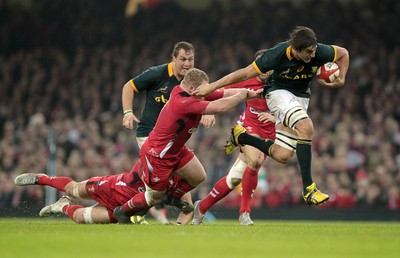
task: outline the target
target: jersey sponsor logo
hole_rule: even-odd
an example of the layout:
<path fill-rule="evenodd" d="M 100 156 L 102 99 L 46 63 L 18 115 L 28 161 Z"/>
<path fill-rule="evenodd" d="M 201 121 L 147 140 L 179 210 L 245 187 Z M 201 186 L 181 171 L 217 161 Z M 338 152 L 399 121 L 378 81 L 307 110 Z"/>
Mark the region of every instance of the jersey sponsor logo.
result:
<path fill-rule="evenodd" d="M 315 75 L 313 74 L 299 74 L 301 75 L 296 75 L 292 78 L 293 80 L 304 79 L 308 79 L 313 77 Z"/>
<path fill-rule="evenodd" d="M 251 107 L 249 108 L 251 109 L 249 109 L 251 113 L 259 115 L 257 114 L 259 114 L 265 111 L 262 111 L 255 109 Z"/>
<path fill-rule="evenodd" d="M 155 100 L 157 103 L 165 103 L 163 104 L 167 103 L 168 99 L 169 98 L 167 98 L 163 95 L 159 96 L 161 97 L 156 97 Z"/>
<path fill-rule="evenodd" d="M 160 92 L 164 94 L 167 94 L 168 90 L 168 86 L 164 86 L 164 87 L 158 89 L 158 92 Z"/>
<path fill-rule="evenodd" d="M 314 69 L 312 68 L 311 74 L 300 73 L 304 71 L 304 66 L 300 66 L 296 71 L 296 72 L 293 71 L 291 72 L 290 68 L 289 68 L 278 75 L 282 78 L 290 80 L 309 79 L 313 77 L 316 71 L 312 70 Z"/>
<path fill-rule="evenodd" d="M 188 130 L 189 135 L 190 134 L 192 134 L 196 132 L 197 130 L 197 128 L 195 127 Z"/>
<path fill-rule="evenodd" d="M 152 181 L 157 182 L 161 180 L 159 177 L 156 177 L 152 178 Z"/>
<path fill-rule="evenodd" d="M 287 69 L 287 70 L 280 73 L 279 76 L 282 77 L 287 77 L 290 71 L 290 68 Z"/>

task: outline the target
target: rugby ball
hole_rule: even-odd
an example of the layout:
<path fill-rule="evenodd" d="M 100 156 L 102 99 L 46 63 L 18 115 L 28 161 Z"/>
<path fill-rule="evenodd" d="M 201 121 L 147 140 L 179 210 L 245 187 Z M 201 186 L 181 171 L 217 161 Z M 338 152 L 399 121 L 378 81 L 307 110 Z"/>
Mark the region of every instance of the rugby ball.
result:
<path fill-rule="evenodd" d="M 316 74 L 317 78 L 326 81 L 327 83 L 331 83 L 332 82 L 339 76 L 340 72 L 338 65 L 334 62 L 328 62 L 318 68 Z"/>

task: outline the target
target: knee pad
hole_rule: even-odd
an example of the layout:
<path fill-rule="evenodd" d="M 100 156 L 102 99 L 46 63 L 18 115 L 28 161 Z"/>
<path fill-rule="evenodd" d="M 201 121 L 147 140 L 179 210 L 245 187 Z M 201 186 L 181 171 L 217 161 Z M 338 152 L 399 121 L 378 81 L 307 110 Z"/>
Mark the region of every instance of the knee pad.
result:
<path fill-rule="evenodd" d="M 232 184 L 232 178 L 237 178 L 242 179 L 245 168 L 246 170 L 247 164 L 241 160 L 237 160 L 239 161 L 235 163 L 230 170 L 226 178 L 226 181 L 229 188 L 232 189 L 237 186 Z"/>
<path fill-rule="evenodd" d="M 92 207 L 86 207 L 88 208 L 84 208 L 83 215 L 84 220 L 86 224 L 92 224 L 94 223 L 92 217 Z"/>
<path fill-rule="evenodd" d="M 297 140 L 297 136 L 293 134 L 281 130 L 277 130 L 276 132 L 276 136 L 275 143 L 280 146 L 287 149 L 292 150 L 296 150 Z"/>
<path fill-rule="evenodd" d="M 298 121 L 308 118 L 308 114 L 307 113 L 302 107 L 298 106 L 289 110 L 286 114 L 284 120 L 284 125 L 292 129 L 294 129 L 295 126 Z"/>

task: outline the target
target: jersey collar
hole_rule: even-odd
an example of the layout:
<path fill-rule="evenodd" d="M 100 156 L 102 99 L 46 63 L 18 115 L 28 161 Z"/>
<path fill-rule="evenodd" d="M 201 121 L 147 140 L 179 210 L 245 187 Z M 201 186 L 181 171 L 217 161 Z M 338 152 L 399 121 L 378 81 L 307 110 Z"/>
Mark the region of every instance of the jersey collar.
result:
<path fill-rule="evenodd" d="M 175 76 L 174 75 L 173 70 L 173 66 L 171 61 L 169 64 L 168 62 L 168 73 L 169 77 Z"/>
<path fill-rule="evenodd" d="M 289 61 L 291 61 L 293 58 L 291 54 L 291 51 L 292 47 L 290 46 L 288 46 L 286 50 L 286 55 Z"/>

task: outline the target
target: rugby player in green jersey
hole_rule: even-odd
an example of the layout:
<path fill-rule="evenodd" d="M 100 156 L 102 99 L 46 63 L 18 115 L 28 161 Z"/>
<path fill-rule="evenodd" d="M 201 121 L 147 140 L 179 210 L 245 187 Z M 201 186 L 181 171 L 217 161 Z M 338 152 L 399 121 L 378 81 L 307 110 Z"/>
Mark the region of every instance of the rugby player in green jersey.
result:
<path fill-rule="evenodd" d="M 303 197 L 306 203 L 316 205 L 328 201 L 329 196 L 317 189 L 316 184 L 312 179 L 311 171 L 312 149 L 312 139 L 314 132 L 313 122 L 308 116 L 307 111 L 311 92 L 310 85 L 318 67 L 328 62 L 337 62 L 341 73 L 331 84 L 321 80 L 317 81 L 327 88 L 339 88 L 344 86 L 345 80 L 349 65 L 349 53 L 345 48 L 337 46 L 318 43 L 316 35 L 312 29 L 302 26 L 298 26 L 290 32 L 288 40 L 280 43 L 269 49 L 252 63 L 246 67 L 233 72 L 212 83 L 203 85 L 198 88 L 196 94 L 200 96 L 204 96 L 219 88 L 255 77 L 263 73 L 273 70 L 272 74 L 266 84 L 264 90 L 267 105 L 276 118 L 276 141 L 263 140 L 248 134 L 242 126 L 236 125 L 232 130 L 231 145 L 250 145 L 259 149 L 279 162 L 286 163 L 296 153 L 300 168 L 303 185 Z M 228 154 L 233 148 L 226 148 Z"/>
<path fill-rule="evenodd" d="M 151 67 L 129 81 L 123 86 L 122 95 L 122 105 L 124 113 L 123 120 L 123 126 L 128 129 L 134 129 L 136 122 L 136 139 L 140 149 L 147 138 L 149 134 L 153 129 L 155 125 L 161 110 L 169 99 L 172 89 L 180 83 L 189 69 L 194 67 L 195 55 L 195 47 L 190 43 L 182 41 L 175 44 L 171 55 L 172 58 L 171 62 Z M 133 108 L 134 95 L 142 92 L 146 92 L 146 99 L 143 110 L 139 119 L 135 116 Z M 158 221 L 164 224 L 169 223 L 165 214 L 166 210 L 157 210 L 153 208 L 149 211 Z M 200 122 L 205 128 L 209 128 L 215 124 L 215 119 L 214 115 L 204 115 Z M 182 197 L 188 202 L 192 203 L 190 193 Z"/>

